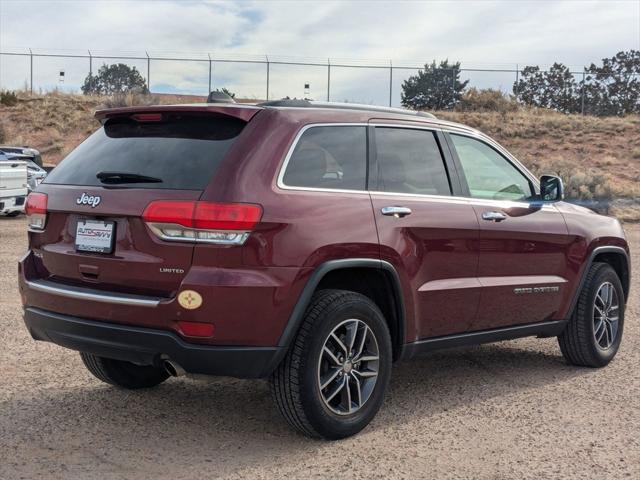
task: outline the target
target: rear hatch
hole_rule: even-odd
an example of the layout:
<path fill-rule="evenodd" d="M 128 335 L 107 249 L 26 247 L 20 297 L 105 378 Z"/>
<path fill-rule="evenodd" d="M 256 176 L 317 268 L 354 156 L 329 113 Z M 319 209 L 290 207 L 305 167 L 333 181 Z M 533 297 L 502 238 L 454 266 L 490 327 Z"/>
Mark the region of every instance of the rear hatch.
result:
<path fill-rule="evenodd" d="M 12 160 L 0 157 L 0 198 L 19 196 L 25 196 L 27 193 L 27 164 L 23 161 Z"/>
<path fill-rule="evenodd" d="M 142 111 L 120 110 L 100 114 L 103 126 L 66 157 L 49 175 L 36 192 L 46 194 L 46 225 L 43 232 L 31 235 L 31 247 L 40 265 L 38 276 L 53 282 L 131 294 L 174 297 L 191 264 L 195 243 L 167 241 L 152 231 L 142 218 L 143 212 L 154 201 L 182 201 L 186 204 L 198 200 L 249 119 L 257 110 L 236 115 L 234 110 L 221 107 L 196 110 L 164 107 L 155 109 L 147 108 Z"/>

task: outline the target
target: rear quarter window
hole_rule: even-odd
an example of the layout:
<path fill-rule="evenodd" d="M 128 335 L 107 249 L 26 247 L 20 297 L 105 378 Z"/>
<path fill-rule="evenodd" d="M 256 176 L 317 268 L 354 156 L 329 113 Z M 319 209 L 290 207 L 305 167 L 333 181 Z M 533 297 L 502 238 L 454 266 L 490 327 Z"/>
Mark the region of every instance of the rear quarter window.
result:
<path fill-rule="evenodd" d="M 44 183 L 86 186 L 106 186 L 96 177 L 99 172 L 123 172 L 157 178 L 162 182 L 147 183 L 143 182 L 118 184 L 117 188 L 138 188 L 203 190 L 212 179 L 225 156 L 246 124 L 243 120 L 226 117 L 200 115 L 164 114 L 162 121 L 152 122 L 138 122 L 128 118 L 115 118 L 108 121 L 67 156 L 48 176 Z"/>
<path fill-rule="evenodd" d="M 366 186 L 367 143 L 366 126 L 318 126 L 309 128 L 300 136 L 290 157 L 283 176 L 283 182 L 286 186 L 333 189 L 354 190 L 364 190 Z"/>

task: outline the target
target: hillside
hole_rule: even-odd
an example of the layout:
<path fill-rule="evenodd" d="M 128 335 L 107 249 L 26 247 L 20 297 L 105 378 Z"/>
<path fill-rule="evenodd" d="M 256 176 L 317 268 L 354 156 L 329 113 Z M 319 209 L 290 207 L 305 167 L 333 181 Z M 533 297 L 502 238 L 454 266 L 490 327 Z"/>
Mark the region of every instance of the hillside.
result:
<path fill-rule="evenodd" d="M 587 202 L 597 199 L 605 208 L 611 198 L 611 212 L 623 220 L 640 221 L 640 116 L 601 118 L 586 116 L 561 114 L 546 110 L 520 109 L 512 112 L 437 112 L 438 117 L 472 126 L 481 130 L 497 140 L 536 173 L 559 173 L 565 181 L 569 195 Z M 20 96 L 18 104 L 10 107 L 0 105 L 0 143 L 28 145 L 40 150 L 46 163 L 55 165 L 76 145 L 98 127 L 92 115 L 96 108 L 140 102 L 138 98 L 112 99 L 55 93 L 40 96 Z M 202 101 L 203 97 L 164 95 L 154 95 L 150 98 L 143 98 L 144 103 L 182 103 Z"/>

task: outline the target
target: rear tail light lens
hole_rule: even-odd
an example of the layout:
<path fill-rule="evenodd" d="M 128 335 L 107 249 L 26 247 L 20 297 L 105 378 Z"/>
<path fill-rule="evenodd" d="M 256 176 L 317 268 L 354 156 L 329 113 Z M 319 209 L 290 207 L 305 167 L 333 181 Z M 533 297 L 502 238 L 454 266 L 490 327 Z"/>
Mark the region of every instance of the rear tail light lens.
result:
<path fill-rule="evenodd" d="M 148 205 L 143 213 L 143 219 L 154 234 L 165 240 L 174 241 L 185 241 L 231 245 L 242 245 L 262 216 L 262 209 L 258 204 L 220 203 L 196 201 L 154 201 Z"/>
<path fill-rule="evenodd" d="M 47 206 L 48 198 L 46 194 L 34 192 L 28 195 L 25 206 L 25 212 L 27 216 L 29 229 L 35 231 L 42 231 L 45 229 L 47 217 Z"/>

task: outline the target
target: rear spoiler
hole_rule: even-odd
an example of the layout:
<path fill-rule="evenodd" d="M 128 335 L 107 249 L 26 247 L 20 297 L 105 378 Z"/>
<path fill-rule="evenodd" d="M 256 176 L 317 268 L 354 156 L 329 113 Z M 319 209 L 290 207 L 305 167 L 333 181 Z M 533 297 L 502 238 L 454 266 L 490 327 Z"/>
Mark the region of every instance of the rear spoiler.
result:
<path fill-rule="evenodd" d="M 250 121 L 262 108 L 254 105 L 230 104 L 190 104 L 188 105 L 169 105 L 147 106 L 138 106 L 117 108 L 97 110 L 94 115 L 96 119 L 103 123 L 110 118 L 126 116 L 130 116 L 135 114 L 158 113 L 211 113 L 240 119 L 246 122 Z"/>

